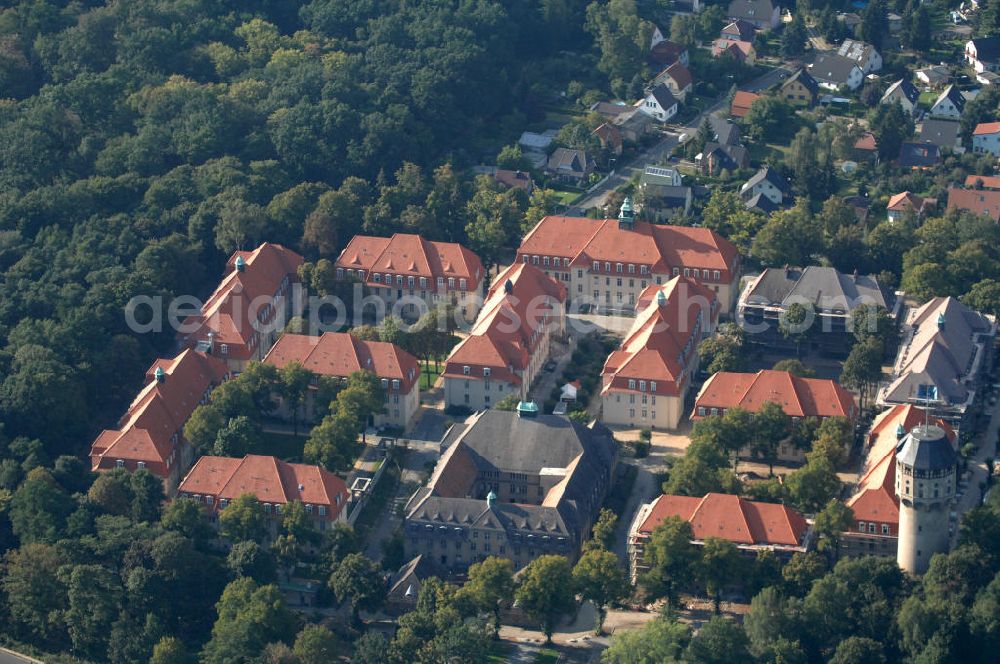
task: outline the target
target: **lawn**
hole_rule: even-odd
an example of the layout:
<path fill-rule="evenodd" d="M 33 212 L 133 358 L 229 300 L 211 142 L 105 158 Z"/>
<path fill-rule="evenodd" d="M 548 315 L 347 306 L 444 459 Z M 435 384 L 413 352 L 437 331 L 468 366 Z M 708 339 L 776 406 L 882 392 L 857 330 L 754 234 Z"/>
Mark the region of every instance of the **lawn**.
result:
<path fill-rule="evenodd" d="M 561 205 L 571 205 L 574 200 L 583 192 L 583 190 L 563 188 L 561 186 L 557 185 L 553 187 L 550 187 L 556 194 Z"/>
<path fill-rule="evenodd" d="M 918 101 L 919 105 L 929 108 L 933 105 L 940 93 L 940 92 L 929 91 L 925 91 L 920 93 Z"/>
<path fill-rule="evenodd" d="M 555 650 L 548 648 L 543 648 L 535 655 L 534 664 L 556 664 L 560 658 L 560 654 Z"/>
<path fill-rule="evenodd" d="M 510 655 L 512 648 L 510 644 L 501 640 L 496 640 L 492 642 L 489 653 L 486 660 L 487 664 L 506 664 Z"/>
<path fill-rule="evenodd" d="M 420 385 L 421 389 L 428 389 L 432 387 L 437 379 L 444 369 L 445 365 L 443 361 L 440 361 L 436 367 L 434 362 L 431 362 L 425 365 L 421 362 L 421 368 Z"/>
<path fill-rule="evenodd" d="M 261 432 L 262 453 L 275 456 L 284 460 L 301 460 L 305 441 L 307 437 L 308 424 L 299 423 L 300 433 L 298 437 L 288 434 L 273 432 Z"/>

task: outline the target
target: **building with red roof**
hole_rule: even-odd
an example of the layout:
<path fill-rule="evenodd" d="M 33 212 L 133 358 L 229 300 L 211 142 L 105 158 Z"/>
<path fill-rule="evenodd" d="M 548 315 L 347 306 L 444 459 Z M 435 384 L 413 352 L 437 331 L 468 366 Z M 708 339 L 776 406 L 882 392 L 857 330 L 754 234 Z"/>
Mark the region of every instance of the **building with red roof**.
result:
<path fill-rule="evenodd" d="M 650 285 L 642 292 L 636 307 L 636 319 L 620 347 L 608 356 L 602 372 L 602 419 L 603 423 L 634 427 L 672 429 L 677 427 L 682 417 L 688 392 L 699 363 L 697 348 L 700 341 L 714 330 L 718 321 L 719 307 L 714 292 L 685 277 L 677 276 L 663 285 Z"/>
<path fill-rule="evenodd" d="M 972 143 L 973 151 L 979 153 L 988 153 L 994 156 L 1000 156 L 1000 122 L 990 122 L 988 123 L 980 123 L 975 128 L 972 137 Z"/>
<path fill-rule="evenodd" d="M 498 275 L 486 298 L 479 316 L 469 335 L 454 348 L 446 361 L 443 374 L 446 404 L 476 410 L 487 408 L 513 393 L 524 399 L 529 387 L 548 358 L 553 335 L 561 336 L 565 330 L 566 286 L 529 264 L 516 262 Z"/>
<path fill-rule="evenodd" d="M 416 358 L 392 343 L 362 340 L 347 333 L 327 332 L 320 336 L 285 334 L 277 341 L 263 362 L 281 368 L 295 361 L 316 375 L 346 380 L 352 373 L 363 370 L 372 372 L 379 378 L 386 395 L 385 413 L 374 418 L 373 426 L 389 426 L 407 429 L 412 424 L 419 407 L 419 385 L 420 367 Z M 305 421 L 316 421 L 315 399 L 316 381 L 310 385 L 301 415 Z M 277 411 L 280 416 L 290 419 L 292 415 L 277 394 L 275 400 L 279 405 Z"/>
<path fill-rule="evenodd" d="M 731 408 L 738 408 L 755 413 L 767 402 L 777 403 L 794 422 L 804 418 L 825 419 L 829 417 L 843 417 L 853 422 L 859 413 L 852 394 L 832 380 L 799 377 L 786 371 L 763 370 L 756 373 L 718 372 L 705 382 L 695 400 L 695 408 L 690 417 L 694 420 L 709 416 L 722 415 Z M 777 458 L 785 462 L 802 462 L 805 458 L 805 451 L 797 448 L 789 441 L 783 441 L 779 446 Z M 741 454 L 747 455 L 750 450 L 742 450 Z"/>
<path fill-rule="evenodd" d="M 429 241 L 416 234 L 395 233 L 391 238 L 358 235 L 354 237 L 341 253 L 335 263 L 337 280 L 360 281 L 385 305 L 384 312 L 375 312 L 374 320 L 379 320 L 389 313 L 405 319 L 416 320 L 423 309 L 418 298 L 428 310 L 448 301 L 461 311 L 468 320 L 474 320 L 479 310 L 482 283 L 485 272 L 479 257 L 465 247 L 456 243 Z"/>
<path fill-rule="evenodd" d="M 840 540 L 840 553 L 849 556 L 876 555 L 894 557 L 897 553 L 899 516 L 899 500 L 895 492 L 897 447 L 909 431 L 926 423 L 941 427 L 954 445 L 956 438 L 955 432 L 944 420 L 928 415 L 925 410 L 911 404 L 898 404 L 880 414 L 873 423 L 868 435 L 866 456 L 855 491 L 845 504 L 853 510 L 854 519 L 851 529 L 842 534 Z"/>
<path fill-rule="evenodd" d="M 750 501 L 735 495 L 710 493 L 702 497 L 664 494 L 639 508 L 630 528 L 628 546 L 633 581 L 649 568 L 644 559 L 644 548 L 655 530 L 669 517 L 677 517 L 691 524 L 694 544 L 703 545 L 708 538 L 715 537 L 731 541 L 746 555 L 755 557 L 759 551 L 768 550 L 785 561 L 795 553 L 808 551 L 812 541 L 811 526 L 801 514 L 781 504 Z"/>
<path fill-rule="evenodd" d="M 250 360 L 262 360 L 287 323 L 293 311 L 301 311 L 304 306 L 304 292 L 301 288 L 298 269 L 304 261 L 300 255 L 280 245 L 266 242 L 253 251 L 237 251 L 227 260 L 226 273 L 218 287 L 203 305 L 199 314 L 186 318 L 178 337 L 182 344 L 215 356 L 224 361 L 235 372 L 241 371 Z"/>
<path fill-rule="evenodd" d="M 90 455 L 92 470 L 99 472 L 122 467 L 130 471 L 145 469 L 163 480 L 165 492 L 168 496 L 173 494 L 181 474 L 191 464 L 192 448 L 183 435 L 184 425 L 198 405 L 205 403 L 211 390 L 228 378 L 229 370 L 219 359 L 187 348 L 173 359 L 158 359 L 147 371 L 145 384 L 119 422 L 117 429 L 104 430 L 92 444 Z"/>
<path fill-rule="evenodd" d="M 964 184 L 965 188 L 970 189 L 1000 190 L 1000 177 L 996 176 L 976 175 L 967 176 Z"/>
<path fill-rule="evenodd" d="M 737 91 L 735 94 L 731 104 L 730 115 L 736 118 L 741 118 L 745 117 L 753 103 L 760 98 L 759 94 L 747 91 Z"/>
<path fill-rule="evenodd" d="M 933 198 L 925 198 L 908 191 L 904 191 L 890 197 L 887 206 L 887 217 L 888 221 L 893 222 L 897 221 L 902 215 L 908 212 L 912 212 L 918 220 L 923 216 L 926 210 L 931 209 L 936 206 L 937 200 Z"/>
<path fill-rule="evenodd" d="M 302 502 L 318 530 L 328 530 L 334 523 L 347 520 L 346 509 L 350 495 L 343 479 L 315 465 L 288 463 L 272 456 L 248 455 L 241 459 L 213 456 L 202 456 L 179 485 L 178 495 L 198 501 L 215 516 L 233 500 L 244 494 L 254 495 L 260 502 L 271 531 L 275 534 L 286 506 L 293 502 Z"/>
<path fill-rule="evenodd" d="M 674 62 L 661 71 L 653 80 L 650 84 L 650 88 L 662 84 L 666 85 L 671 92 L 679 101 L 683 102 L 692 89 L 693 79 L 690 71 L 685 65 L 680 62 Z"/>
<path fill-rule="evenodd" d="M 962 189 L 953 187 L 948 189 L 947 209 L 958 209 L 986 216 L 995 222 L 1000 222 L 1000 191 L 995 191 L 984 189 Z"/>
<path fill-rule="evenodd" d="M 617 219 L 591 219 L 580 217 L 548 216 L 542 219 L 525 237 L 517 253 L 517 261 L 532 264 L 567 285 L 570 298 L 603 313 L 632 313 L 639 295 L 651 284 L 662 285 L 675 276 L 685 276 L 715 292 L 723 312 L 731 311 L 737 293 L 741 263 L 737 247 L 711 229 L 654 224 L 635 220 L 630 201 L 626 201 Z"/>

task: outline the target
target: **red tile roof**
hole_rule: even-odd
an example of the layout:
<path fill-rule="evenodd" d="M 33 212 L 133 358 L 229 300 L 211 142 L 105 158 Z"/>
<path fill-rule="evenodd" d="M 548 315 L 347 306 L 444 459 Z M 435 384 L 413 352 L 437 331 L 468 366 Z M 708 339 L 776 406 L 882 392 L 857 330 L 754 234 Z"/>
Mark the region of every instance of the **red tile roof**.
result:
<path fill-rule="evenodd" d="M 416 234 L 395 233 L 391 238 L 358 235 L 353 238 L 336 260 L 336 267 L 348 270 L 360 270 L 364 272 L 367 283 L 376 286 L 381 284 L 374 281 L 372 274 L 386 274 L 428 278 L 427 290 L 437 290 L 436 278 L 454 278 L 455 284 L 452 289 L 459 289 L 459 279 L 466 279 L 466 291 L 473 291 L 477 289 L 484 273 L 481 261 L 472 251 L 456 243 L 429 241 Z"/>
<path fill-rule="evenodd" d="M 297 500 L 305 504 L 322 505 L 328 508 L 326 518 L 334 521 L 346 505 L 349 495 L 345 482 L 337 476 L 315 465 L 287 463 L 273 456 L 248 455 L 242 459 L 211 456 L 201 457 L 181 483 L 177 493 L 189 496 L 214 496 L 213 505 L 218 508 L 220 499 L 232 500 L 244 494 L 254 494 L 261 503 L 286 504 Z"/>
<path fill-rule="evenodd" d="M 678 43 L 669 40 L 665 40 L 658 43 L 651 48 L 649 59 L 653 62 L 665 65 L 678 61 L 683 53 L 687 51 L 686 47 Z"/>
<path fill-rule="evenodd" d="M 682 91 L 686 88 L 691 85 L 693 80 L 690 72 L 681 62 L 675 62 L 665 69 L 664 74 L 668 77 L 673 80 L 678 90 Z"/>
<path fill-rule="evenodd" d="M 829 417 L 838 416 L 853 419 L 856 413 L 853 395 L 832 380 L 803 378 L 784 371 L 762 370 L 755 374 L 727 372 L 716 373 L 707 380 L 697 398 L 692 418 L 696 418 L 699 407 L 726 409 L 738 407 L 755 413 L 767 401 L 777 402 L 787 415 L 795 417 Z"/>
<path fill-rule="evenodd" d="M 870 132 L 866 132 L 854 143 L 854 148 L 858 150 L 869 151 L 873 151 L 877 150 L 877 142 L 874 135 Z"/>
<path fill-rule="evenodd" d="M 537 332 L 550 321 L 555 314 L 552 307 L 563 307 L 567 297 L 566 287 L 532 265 L 520 262 L 510 266 L 495 279 L 477 319 L 467 338 L 457 345 L 447 359 L 443 375 L 447 377 L 465 377 L 463 366 L 479 369 L 489 367 L 493 378 L 519 384 L 521 379 L 515 371 L 523 371 L 528 365 L 531 355 L 541 338 Z M 509 281 L 511 286 L 508 294 L 506 285 Z M 474 375 L 482 376 L 481 370 Z"/>
<path fill-rule="evenodd" d="M 591 269 L 593 262 L 623 263 L 648 266 L 650 272 L 669 275 L 674 267 L 720 270 L 723 274 L 722 281 L 729 283 L 735 274 L 739 258 L 736 246 L 710 229 L 653 224 L 635 221 L 634 230 L 623 230 L 616 219 L 591 219 L 578 217 L 546 216 L 525 237 L 518 251 L 518 262 L 527 254 L 571 259 L 571 267 Z"/>
<path fill-rule="evenodd" d="M 897 429 L 901 426 L 905 433 L 926 421 L 926 411 L 910 404 L 899 404 L 880 414 L 873 424 L 868 437 L 868 450 L 862 472 L 855 492 L 846 504 L 854 511 L 855 522 L 861 521 L 889 524 L 892 536 L 897 535 L 898 515 L 898 499 L 895 494 L 895 457 L 898 440 Z M 931 416 L 930 422 L 942 428 L 954 443 L 955 431 L 942 420 Z"/>
<path fill-rule="evenodd" d="M 302 256 L 280 245 L 265 242 L 253 251 L 236 251 L 227 262 L 227 272 L 219 285 L 202 307 L 199 315 L 187 318 L 183 324 L 196 327 L 195 331 L 182 336 L 185 343 L 192 346 L 197 342 L 207 340 L 209 331 L 215 333 L 215 343 L 229 345 L 228 356 L 240 359 L 249 359 L 252 355 L 252 342 L 255 332 L 253 324 L 257 317 L 251 314 L 262 314 L 260 298 L 269 298 L 276 294 L 282 287 L 298 281 L 298 269 L 303 263 Z M 244 265 L 242 272 L 235 267 L 240 258 Z"/>
<path fill-rule="evenodd" d="M 737 91 L 734 96 L 731 106 L 730 114 L 734 117 L 740 118 L 746 115 L 754 101 L 760 98 L 758 94 L 746 91 Z"/>
<path fill-rule="evenodd" d="M 925 199 L 908 191 L 893 195 L 889 200 L 887 206 L 887 210 L 900 211 L 912 210 L 913 211 L 920 211 L 924 204 Z"/>
<path fill-rule="evenodd" d="M 968 175 L 964 184 L 967 189 L 973 189 L 976 187 L 977 183 L 981 181 L 983 189 L 996 190 L 1000 190 L 1000 177 L 995 176 L 973 175 Z"/>
<path fill-rule="evenodd" d="M 704 540 L 710 537 L 726 539 L 737 544 L 754 545 L 770 545 L 794 547 L 801 546 L 809 527 L 805 519 L 798 513 L 784 505 L 751 501 L 733 495 L 713 493 L 700 497 L 661 495 L 654 501 L 651 511 L 638 529 L 639 534 L 649 535 L 668 517 L 675 516 L 691 523 L 694 540 Z"/>
<path fill-rule="evenodd" d="M 150 471 L 162 477 L 169 476 L 168 462 L 173 465 L 178 459 L 172 458 L 179 445 L 172 440 L 174 435 L 182 436 L 182 428 L 194 410 L 213 387 L 221 383 L 228 375 L 228 368 L 216 358 L 187 348 L 171 360 L 157 360 L 146 373 L 146 383 L 120 421 L 118 429 L 103 431 L 93 443 L 90 454 L 93 470 L 115 468 L 117 460 L 123 460 L 133 469 L 136 462 L 144 462 Z M 164 381 L 159 383 L 154 375 L 158 367 L 164 371 Z"/>
<path fill-rule="evenodd" d="M 1000 122 L 991 122 L 987 123 L 981 123 L 976 126 L 974 130 L 974 135 L 988 135 L 1000 132 Z"/>
<path fill-rule="evenodd" d="M 714 292 L 689 279 L 678 276 L 663 285 L 650 285 L 643 292 L 636 307 L 637 317 L 620 348 L 609 355 L 602 371 L 603 393 L 612 389 L 628 391 L 628 379 L 636 380 L 657 381 L 656 394 L 679 396 L 690 377 L 685 369 L 695 351 L 693 347 L 701 337 L 704 329 L 712 329 L 718 317 L 718 309 Z M 682 364 L 681 356 L 690 341 L 692 345 Z M 665 300 L 661 305 L 657 300 L 657 294 L 663 292 Z M 699 313 L 703 322 L 698 324 Z"/>
<path fill-rule="evenodd" d="M 501 184 L 507 187 L 521 189 L 530 192 L 533 187 L 533 182 L 530 174 L 526 172 L 518 170 L 497 169 L 494 174 L 494 179 Z"/>
<path fill-rule="evenodd" d="M 996 221 L 1000 221 L 1000 191 L 959 189 L 955 188 L 948 188 L 948 209 L 956 209 L 965 210 L 977 214 L 983 214 Z"/>
<path fill-rule="evenodd" d="M 418 382 L 420 371 L 418 361 L 410 354 L 392 343 L 360 340 L 347 333 L 327 332 L 320 336 L 285 334 L 280 337 L 263 362 L 280 368 L 292 362 L 298 362 L 305 368 L 317 374 L 328 376 L 344 377 L 361 370 L 370 371 L 380 378 L 401 380 L 402 392 L 407 392 Z"/>

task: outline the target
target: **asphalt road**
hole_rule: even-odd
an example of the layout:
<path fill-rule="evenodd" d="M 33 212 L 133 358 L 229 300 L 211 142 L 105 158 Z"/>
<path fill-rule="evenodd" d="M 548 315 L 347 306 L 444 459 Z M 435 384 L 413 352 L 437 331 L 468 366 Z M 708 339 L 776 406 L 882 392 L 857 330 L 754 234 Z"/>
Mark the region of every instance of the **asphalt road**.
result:
<path fill-rule="evenodd" d="M 661 164 L 665 157 L 670 154 L 680 141 L 681 135 L 686 135 L 685 140 L 695 135 L 707 115 L 711 114 L 723 109 L 726 104 L 726 95 L 720 98 L 710 107 L 698 115 L 684 127 L 673 127 L 666 133 L 661 141 L 642 152 L 629 163 L 617 165 L 614 174 L 593 191 L 566 212 L 567 216 L 584 216 L 588 209 L 604 206 L 610 194 L 629 180 L 635 172 L 644 172 L 647 165 Z M 739 89 L 754 92 L 770 87 L 794 71 L 791 65 L 783 65 L 774 68 Z"/>
<path fill-rule="evenodd" d="M 39 660 L 32 659 L 4 649 L 5 650 L 0 650 L 0 664 L 28 664 L 37 663 Z"/>

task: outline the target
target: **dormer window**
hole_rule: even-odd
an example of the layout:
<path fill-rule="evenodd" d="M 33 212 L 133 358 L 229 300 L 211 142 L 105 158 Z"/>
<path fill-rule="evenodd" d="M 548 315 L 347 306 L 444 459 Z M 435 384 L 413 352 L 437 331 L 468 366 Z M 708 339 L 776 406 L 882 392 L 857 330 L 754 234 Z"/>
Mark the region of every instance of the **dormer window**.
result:
<path fill-rule="evenodd" d="M 635 389 L 636 385 L 636 381 L 633 379 L 629 379 L 628 382 L 628 388 L 631 389 Z"/>
<path fill-rule="evenodd" d="M 467 283 L 466 279 L 460 279 L 460 289 L 464 291 L 465 290 L 467 289 Z"/>
<path fill-rule="evenodd" d="M 419 280 L 420 288 L 424 290 L 427 286 L 427 278 L 425 277 L 420 277 Z"/>
<path fill-rule="evenodd" d="M 373 277 L 374 282 L 379 283 L 381 283 L 381 274 L 379 273 L 375 273 L 374 272 Z"/>
<path fill-rule="evenodd" d="M 388 383 L 389 383 L 388 379 L 384 378 L 382 379 L 381 380 L 381 386 L 383 390 L 388 389 Z"/>
<path fill-rule="evenodd" d="M 483 376 L 488 378 L 491 374 L 491 368 L 487 367 L 483 367 Z"/>
<path fill-rule="evenodd" d="M 454 277 L 449 277 L 448 280 L 448 288 L 453 289 L 455 286 L 455 281 Z"/>
<path fill-rule="evenodd" d="M 611 263 L 609 262 L 605 262 L 604 264 L 604 268 L 605 272 L 611 272 Z"/>
<path fill-rule="evenodd" d="M 471 368 L 467 365 L 463 365 L 463 374 L 466 375 L 470 375 Z"/>
<path fill-rule="evenodd" d="M 652 392 L 656 392 L 656 389 L 657 385 L 656 381 L 651 381 L 650 384 L 650 391 Z"/>
<path fill-rule="evenodd" d="M 137 464 L 137 468 L 141 470 L 146 468 L 146 463 L 143 461 L 138 461 Z"/>
<path fill-rule="evenodd" d="M 623 264 L 619 263 L 617 263 L 616 266 L 616 272 L 618 273 L 622 273 L 623 271 Z"/>
<path fill-rule="evenodd" d="M 125 464 L 124 460 L 118 459 L 120 460 L 116 460 L 116 467 L 119 468 L 124 468 Z"/>
<path fill-rule="evenodd" d="M 596 261 L 594 262 L 593 263 L 593 271 L 598 272 L 600 272 L 600 263 Z"/>
<path fill-rule="evenodd" d="M 392 389 L 398 391 L 400 388 L 400 380 L 398 379 L 393 379 L 392 382 Z"/>
<path fill-rule="evenodd" d="M 522 258 L 522 262 L 526 264 L 529 262 L 529 256 L 527 255 L 523 255 Z"/>

